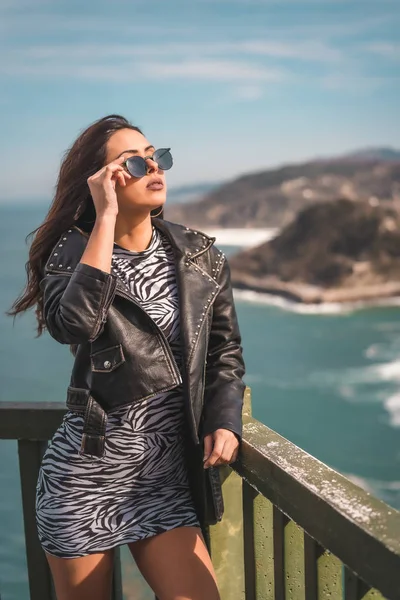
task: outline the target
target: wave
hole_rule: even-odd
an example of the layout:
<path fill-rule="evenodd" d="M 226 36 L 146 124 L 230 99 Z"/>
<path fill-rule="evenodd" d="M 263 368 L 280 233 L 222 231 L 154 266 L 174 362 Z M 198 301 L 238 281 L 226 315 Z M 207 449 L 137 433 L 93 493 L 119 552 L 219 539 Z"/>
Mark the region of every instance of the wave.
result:
<path fill-rule="evenodd" d="M 400 360 L 394 360 L 390 362 L 360 367 L 349 368 L 345 369 L 320 371 L 311 373 L 308 379 L 309 384 L 321 386 L 328 386 L 338 388 L 341 396 L 350 398 L 360 395 L 353 392 L 352 387 L 369 384 L 374 384 L 378 385 L 383 382 L 391 382 L 396 383 L 400 381 Z M 378 398 L 381 402 L 386 396 Z M 365 397 L 365 390 L 361 396 Z M 376 393 L 373 397 L 377 398 Z"/>
<path fill-rule="evenodd" d="M 279 232 L 279 228 L 212 228 L 204 232 L 208 235 L 216 237 L 216 245 L 234 246 L 239 248 L 246 248 L 256 246 L 275 238 Z"/>
<path fill-rule="evenodd" d="M 305 304 L 292 301 L 277 295 L 252 291 L 250 290 L 243 290 L 234 288 L 234 294 L 237 299 L 244 302 L 273 306 L 288 311 L 299 314 L 310 315 L 348 315 L 353 313 L 362 309 L 378 307 L 400 307 L 400 297 L 386 298 L 364 301 L 336 303 Z"/>
<path fill-rule="evenodd" d="M 363 367 L 346 369 L 339 371 L 321 371 L 311 374 L 308 380 L 309 384 L 319 387 L 335 389 L 339 396 L 344 400 L 353 403 L 380 403 L 387 412 L 389 417 L 389 425 L 396 428 L 400 427 L 400 393 L 398 392 L 388 396 L 388 389 L 382 389 L 382 383 L 396 385 L 400 382 L 400 360 L 394 360 L 389 362 Z"/>
<path fill-rule="evenodd" d="M 390 422 L 391 427 L 400 427 L 400 393 L 396 393 L 385 400 L 383 404 L 385 408 L 389 414 Z"/>

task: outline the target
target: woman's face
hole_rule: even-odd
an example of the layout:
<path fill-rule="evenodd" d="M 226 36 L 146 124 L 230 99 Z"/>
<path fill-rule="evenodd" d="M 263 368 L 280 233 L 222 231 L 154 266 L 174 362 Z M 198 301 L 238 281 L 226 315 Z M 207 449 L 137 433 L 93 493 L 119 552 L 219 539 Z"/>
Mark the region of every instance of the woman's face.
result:
<path fill-rule="evenodd" d="M 141 178 L 132 177 L 126 180 L 126 186 L 122 186 L 117 180 L 116 187 L 116 191 L 119 208 L 121 210 L 130 210 L 135 207 L 150 212 L 150 211 L 163 205 L 166 200 L 166 183 L 164 171 L 158 168 L 158 164 L 149 158 L 146 162 L 148 166 L 148 174 Z M 106 150 L 106 164 L 123 155 L 125 159 L 132 156 L 152 156 L 156 148 L 139 132 L 126 128 L 116 132 L 108 139 Z M 161 189 L 152 189 L 149 184 L 155 184 L 156 181 L 160 182 L 161 186 L 153 186 Z"/>

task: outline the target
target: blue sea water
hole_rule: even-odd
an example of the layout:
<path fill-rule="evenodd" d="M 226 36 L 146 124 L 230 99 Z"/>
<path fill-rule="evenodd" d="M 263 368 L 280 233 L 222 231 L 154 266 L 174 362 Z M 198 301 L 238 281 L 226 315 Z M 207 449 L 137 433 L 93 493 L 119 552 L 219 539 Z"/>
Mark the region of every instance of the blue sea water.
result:
<path fill-rule="evenodd" d="M 400 509 L 400 309 L 396 306 L 355 309 L 351 307 L 305 308 L 255 294 L 234 293 L 243 339 L 244 354 L 247 366 L 246 383 L 252 388 L 253 416 L 396 508 Z M 25 283 L 24 267 L 28 249 L 24 237 L 42 222 L 47 208 L 18 206 L 0 208 L 0 378 L 0 401 L 65 401 L 65 392 L 73 359 L 67 347 L 57 343 L 47 334 L 35 339 L 35 320 L 32 312 L 15 321 L 3 315 Z M 20 600 L 28 598 L 23 528 L 16 442 L 2 440 L 0 444 L 0 593 L 2 600 Z M 152 597 L 125 556 L 124 570 L 135 587 L 137 600 L 145 600 Z M 228 254 L 236 251 L 234 247 L 225 247 Z"/>

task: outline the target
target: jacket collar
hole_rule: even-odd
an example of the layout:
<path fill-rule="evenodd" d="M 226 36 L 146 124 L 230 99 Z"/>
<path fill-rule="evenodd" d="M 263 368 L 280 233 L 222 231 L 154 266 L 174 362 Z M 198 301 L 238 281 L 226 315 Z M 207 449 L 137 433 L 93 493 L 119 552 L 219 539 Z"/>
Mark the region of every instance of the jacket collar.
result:
<path fill-rule="evenodd" d="M 45 272 L 64 273 L 72 273 L 79 261 L 83 253 L 90 235 L 75 225 L 63 232 L 55 245 L 46 263 L 45 268 Z M 167 236 L 176 252 L 189 261 L 199 256 L 214 244 L 216 238 L 182 225 L 154 217 L 152 221 L 154 226 Z"/>

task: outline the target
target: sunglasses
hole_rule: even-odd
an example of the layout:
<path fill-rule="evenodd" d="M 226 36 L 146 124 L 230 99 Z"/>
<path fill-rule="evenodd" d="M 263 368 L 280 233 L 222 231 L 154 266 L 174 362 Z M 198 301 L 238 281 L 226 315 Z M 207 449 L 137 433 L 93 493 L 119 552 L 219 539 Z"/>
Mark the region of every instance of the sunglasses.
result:
<path fill-rule="evenodd" d="M 173 164 L 172 156 L 170 152 L 170 148 L 162 148 L 155 150 L 152 156 L 140 157 L 142 156 L 133 156 L 126 159 L 122 164 L 133 177 L 140 178 L 146 175 L 148 171 L 148 166 L 146 162 L 147 159 L 151 159 L 158 164 L 158 167 L 162 170 L 167 170 L 171 168 Z"/>

